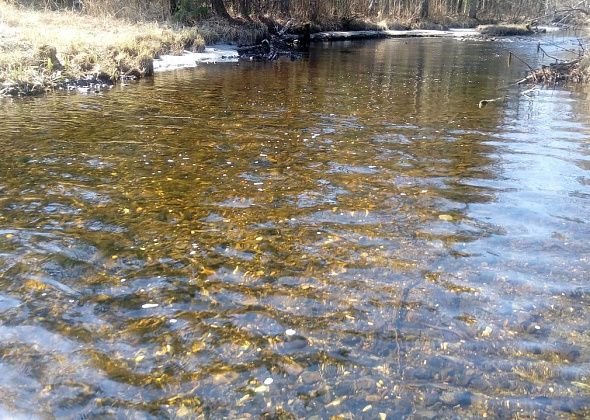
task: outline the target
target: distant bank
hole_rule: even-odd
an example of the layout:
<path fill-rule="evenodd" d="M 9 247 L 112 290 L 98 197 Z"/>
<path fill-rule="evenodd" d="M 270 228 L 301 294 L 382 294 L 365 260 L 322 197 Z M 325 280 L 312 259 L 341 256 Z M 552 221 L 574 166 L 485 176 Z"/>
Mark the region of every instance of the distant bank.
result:
<path fill-rule="evenodd" d="M 182 67 L 191 67 L 203 62 L 234 61 L 238 59 L 237 50 L 230 45 L 224 45 L 206 49 L 205 45 L 217 44 L 248 45 L 255 44 L 269 35 L 271 25 L 262 23 L 212 20 L 203 21 L 192 27 L 184 27 L 165 22 L 138 22 L 102 17 L 94 17 L 70 11 L 41 11 L 17 6 L 0 1 L 0 96 L 21 96 L 41 94 L 58 89 L 64 89 L 93 92 L 108 88 L 118 81 L 148 76 L 157 71 Z M 311 42 L 394 37 L 447 37 L 462 38 L 483 36 L 476 28 L 434 30 L 426 29 L 404 30 L 391 30 L 384 28 L 378 30 L 336 31 L 318 31 L 311 34 Z M 531 31 L 523 25 L 512 25 L 520 36 Z"/>

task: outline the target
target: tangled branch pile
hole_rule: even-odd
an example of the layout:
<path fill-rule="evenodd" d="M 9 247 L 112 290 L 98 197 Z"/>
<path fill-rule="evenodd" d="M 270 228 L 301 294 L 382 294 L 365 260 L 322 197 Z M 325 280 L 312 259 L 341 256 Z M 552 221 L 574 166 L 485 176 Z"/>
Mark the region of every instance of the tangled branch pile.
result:
<path fill-rule="evenodd" d="M 564 61 L 551 64 L 532 71 L 523 79 L 518 82 L 518 84 L 556 84 L 561 82 L 582 83 L 590 81 L 590 55 L 570 61 Z"/>

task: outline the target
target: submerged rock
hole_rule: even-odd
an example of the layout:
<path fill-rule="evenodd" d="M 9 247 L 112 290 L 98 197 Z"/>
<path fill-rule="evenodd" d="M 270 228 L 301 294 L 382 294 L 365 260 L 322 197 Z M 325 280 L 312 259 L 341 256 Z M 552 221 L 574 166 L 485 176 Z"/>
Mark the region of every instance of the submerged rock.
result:
<path fill-rule="evenodd" d="M 443 392 L 440 397 L 440 401 L 446 405 L 454 407 L 457 406 L 466 407 L 471 405 L 472 399 L 472 394 L 468 392 L 456 391 L 450 391 L 448 392 Z"/>

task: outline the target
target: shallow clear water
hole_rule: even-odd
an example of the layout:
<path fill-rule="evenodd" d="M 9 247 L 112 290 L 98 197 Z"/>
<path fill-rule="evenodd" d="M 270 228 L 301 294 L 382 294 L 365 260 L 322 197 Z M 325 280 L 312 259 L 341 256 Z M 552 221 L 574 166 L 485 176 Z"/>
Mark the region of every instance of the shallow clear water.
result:
<path fill-rule="evenodd" d="M 429 39 L 393 40 L 317 45 L 303 61 L 211 66 L 159 75 L 154 79 L 94 96 L 55 94 L 45 98 L 1 101 L 0 162 L 0 411 L 1 416 L 153 418 L 186 417 L 370 418 L 491 417 L 581 417 L 590 415 L 590 104 L 587 90 L 543 89 L 523 95 L 511 84 L 524 74 L 522 62 L 507 66 L 506 48 L 537 65 L 536 40 L 499 43 Z M 479 109 L 479 100 L 504 96 L 508 98 Z M 554 42 L 576 45 L 577 40 L 549 39 Z"/>

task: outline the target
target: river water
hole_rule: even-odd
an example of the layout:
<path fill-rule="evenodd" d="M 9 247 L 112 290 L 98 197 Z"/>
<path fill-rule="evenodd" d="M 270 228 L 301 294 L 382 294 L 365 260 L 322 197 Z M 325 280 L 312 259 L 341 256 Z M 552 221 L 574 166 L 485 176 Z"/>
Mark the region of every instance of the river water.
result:
<path fill-rule="evenodd" d="M 0 103 L 0 370 L 0 413 L 3 417 L 76 418 L 328 418 L 537 417 L 582 417 L 590 415 L 590 105 L 587 89 L 544 88 L 524 94 L 511 84 L 527 69 L 518 59 L 508 66 L 508 49 L 534 66 L 540 63 L 536 39 L 497 42 L 439 39 L 387 40 L 317 45 L 303 61 L 227 64 L 172 72 L 98 95 L 56 93 L 42 98 L 6 100 Z M 542 38 L 547 52 L 577 46 L 576 38 Z M 479 109 L 480 99 L 507 98 Z"/>

